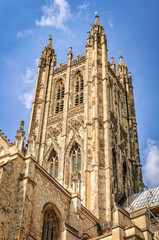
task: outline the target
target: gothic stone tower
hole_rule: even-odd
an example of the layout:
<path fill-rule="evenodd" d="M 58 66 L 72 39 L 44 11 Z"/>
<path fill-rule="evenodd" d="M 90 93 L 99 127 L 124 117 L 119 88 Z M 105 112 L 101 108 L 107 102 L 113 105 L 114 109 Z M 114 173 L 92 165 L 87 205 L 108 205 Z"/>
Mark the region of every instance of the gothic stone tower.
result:
<path fill-rule="evenodd" d="M 84 205 L 97 217 L 102 221 L 110 221 L 112 217 L 112 208 L 114 201 L 119 203 L 123 197 L 142 190 L 142 178 L 138 142 L 132 82 L 131 74 L 127 72 L 127 67 L 123 62 L 122 56 L 116 70 L 114 59 L 109 64 L 108 59 L 107 41 L 103 26 L 99 22 L 99 17 L 96 15 L 96 19 L 88 36 L 86 46 L 85 56 L 79 56 L 73 61 L 72 47 L 69 50 L 67 64 L 61 64 L 56 69 L 56 57 L 55 52 L 52 46 L 52 40 L 50 37 L 48 46 L 44 48 L 40 59 L 37 76 L 27 142 L 29 151 L 35 156 L 39 164 L 67 189 L 71 192 L 78 191 Z"/>

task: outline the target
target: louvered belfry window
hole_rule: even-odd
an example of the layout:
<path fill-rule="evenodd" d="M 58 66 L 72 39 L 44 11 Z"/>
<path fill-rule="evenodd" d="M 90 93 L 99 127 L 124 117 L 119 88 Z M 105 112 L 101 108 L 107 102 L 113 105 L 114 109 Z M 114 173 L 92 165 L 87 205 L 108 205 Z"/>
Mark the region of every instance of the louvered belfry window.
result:
<path fill-rule="evenodd" d="M 75 93 L 74 104 L 75 106 L 79 106 L 78 105 L 83 103 L 83 94 L 84 84 L 83 77 L 80 72 L 78 72 L 75 77 L 74 84 L 75 88 L 74 93 Z"/>
<path fill-rule="evenodd" d="M 60 113 L 58 112 L 63 112 L 64 104 L 64 96 L 65 90 L 64 85 L 62 81 L 62 80 L 57 84 L 56 89 L 56 96 L 55 103 L 56 101 L 55 108 L 55 114 Z"/>

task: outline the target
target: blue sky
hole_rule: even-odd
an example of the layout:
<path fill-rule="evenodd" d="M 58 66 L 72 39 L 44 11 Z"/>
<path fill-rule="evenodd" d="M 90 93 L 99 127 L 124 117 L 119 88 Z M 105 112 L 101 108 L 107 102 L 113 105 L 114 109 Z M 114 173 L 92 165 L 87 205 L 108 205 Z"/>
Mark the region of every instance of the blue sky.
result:
<path fill-rule="evenodd" d="M 94 23 L 94 12 L 98 12 L 100 21 L 105 29 L 108 45 L 108 54 L 109 62 L 113 55 L 117 66 L 119 59 L 118 51 L 122 52 L 124 63 L 128 65 L 128 70 L 132 73 L 138 130 L 141 162 L 143 166 L 144 174 L 147 179 L 149 187 L 153 187 L 159 185 L 159 102 L 159 79 L 158 75 L 159 37 L 159 0 L 153 0 L 78 0 L 6 0 L 0 2 L 0 29 L 1 33 L 0 44 L 0 88 L 1 92 L 0 97 L 0 127 L 7 137 L 13 141 L 21 120 L 25 120 L 25 130 L 27 131 L 29 122 L 32 96 L 34 88 L 37 69 L 38 60 L 44 47 L 48 44 L 48 35 L 52 33 L 53 42 L 53 46 L 57 55 L 57 65 L 62 62 L 66 63 L 69 47 L 72 46 L 74 58 L 80 54 L 84 55 L 87 35 L 87 33 L 91 28 L 91 24 Z"/>

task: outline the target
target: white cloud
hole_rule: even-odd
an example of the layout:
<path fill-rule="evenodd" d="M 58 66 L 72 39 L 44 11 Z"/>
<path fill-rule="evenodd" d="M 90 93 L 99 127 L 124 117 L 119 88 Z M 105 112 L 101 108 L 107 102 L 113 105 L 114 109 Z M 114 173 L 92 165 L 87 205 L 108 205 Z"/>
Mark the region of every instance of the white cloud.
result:
<path fill-rule="evenodd" d="M 113 28 L 114 24 L 114 19 L 110 17 L 108 21 L 109 26 L 112 28 Z"/>
<path fill-rule="evenodd" d="M 79 9 L 86 10 L 89 6 L 89 2 L 85 1 L 84 2 L 83 4 L 78 6 Z"/>
<path fill-rule="evenodd" d="M 145 150 L 146 158 L 146 162 L 143 169 L 144 169 L 144 173 L 147 179 L 150 183 L 151 187 L 159 186 L 159 143 L 150 139 L 148 139 L 147 144 L 147 149 Z"/>
<path fill-rule="evenodd" d="M 67 28 L 65 25 L 65 24 L 70 18 L 71 17 L 70 6 L 67 0 L 50 0 L 50 3 L 46 5 L 48 6 L 43 6 L 42 9 L 43 14 L 40 21 L 36 20 L 36 25 L 43 26 L 51 26 L 56 28 L 59 29 L 67 30 Z"/>
<path fill-rule="evenodd" d="M 37 65 L 38 59 L 35 59 L 35 62 L 33 68 L 26 68 L 25 74 L 24 74 L 21 76 L 22 80 L 22 85 L 21 92 L 18 97 L 21 102 L 26 108 L 26 109 L 30 110 L 31 108 L 33 98 L 35 83 L 36 79 L 36 75 Z"/>
<path fill-rule="evenodd" d="M 113 10 L 107 10 L 109 11 L 104 11 L 104 12 L 107 16 L 107 20 L 110 27 L 113 28 L 114 26 L 114 24 L 115 20 L 114 15 L 112 11 Z"/>
<path fill-rule="evenodd" d="M 77 7 L 79 10 L 78 15 L 80 15 L 82 11 L 82 10 L 86 10 L 89 6 L 89 2 L 88 1 L 84 1 L 83 4 L 82 4 Z"/>
<path fill-rule="evenodd" d="M 31 30 L 28 30 L 18 31 L 17 36 L 19 38 L 23 38 L 25 36 L 30 35 L 34 33 L 34 31 L 30 29 Z"/>
<path fill-rule="evenodd" d="M 31 92 L 22 93 L 24 94 L 19 96 L 19 100 L 25 105 L 26 109 L 30 110 L 31 108 L 33 97 L 33 91 L 29 91 Z"/>

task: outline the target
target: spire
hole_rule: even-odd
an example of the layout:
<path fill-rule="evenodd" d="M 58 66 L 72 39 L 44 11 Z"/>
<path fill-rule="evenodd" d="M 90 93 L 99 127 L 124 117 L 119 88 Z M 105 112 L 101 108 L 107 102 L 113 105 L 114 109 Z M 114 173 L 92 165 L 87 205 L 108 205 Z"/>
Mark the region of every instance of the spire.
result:
<path fill-rule="evenodd" d="M 119 64 L 122 65 L 124 65 L 123 58 L 121 55 L 119 58 L 120 60 Z"/>
<path fill-rule="evenodd" d="M 120 59 L 119 63 L 117 67 L 117 75 L 121 75 L 124 74 L 125 75 L 126 74 L 127 76 L 127 66 L 125 63 L 124 65 L 123 58 L 121 55 L 119 58 Z"/>
<path fill-rule="evenodd" d="M 51 49 L 52 45 L 52 41 L 51 34 L 49 34 L 49 40 L 48 47 L 50 47 Z"/>
<path fill-rule="evenodd" d="M 98 25 L 99 25 L 99 16 L 97 14 L 95 17 L 95 24 Z"/>
<path fill-rule="evenodd" d="M 96 16 L 95 17 L 95 22 L 92 26 L 92 36 L 97 33 L 98 34 L 103 34 L 104 32 L 104 28 L 103 27 L 99 22 L 99 15 L 98 17 L 97 12 L 95 12 Z"/>
<path fill-rule="evenodd" d="M 54 56 L 55 56 L 54 52 L 54 48 L 52 46 L 52 42 L 51 33 L 49 36 L 49 42 L 47 46 L 48 47 L 45 47 L 42 53 L 40 58 L 39 67 L 46 67 L 48 64 L 49 66 L 53 59 L 54 63 L 56 63 L 56 60 Z"/>
<path fill-rule="evenodd" d="M 116 73 L 116 66 L 114 60 L 114 58 L 112 56 L 110 66 L 114 73 L 115 71 Z"/>
<path fill-rule="evenodd" d="M 67 64 L 70 65 L 73 57 L 72 48 L 72 47 L 69 48 L 68 57 Z"/>

